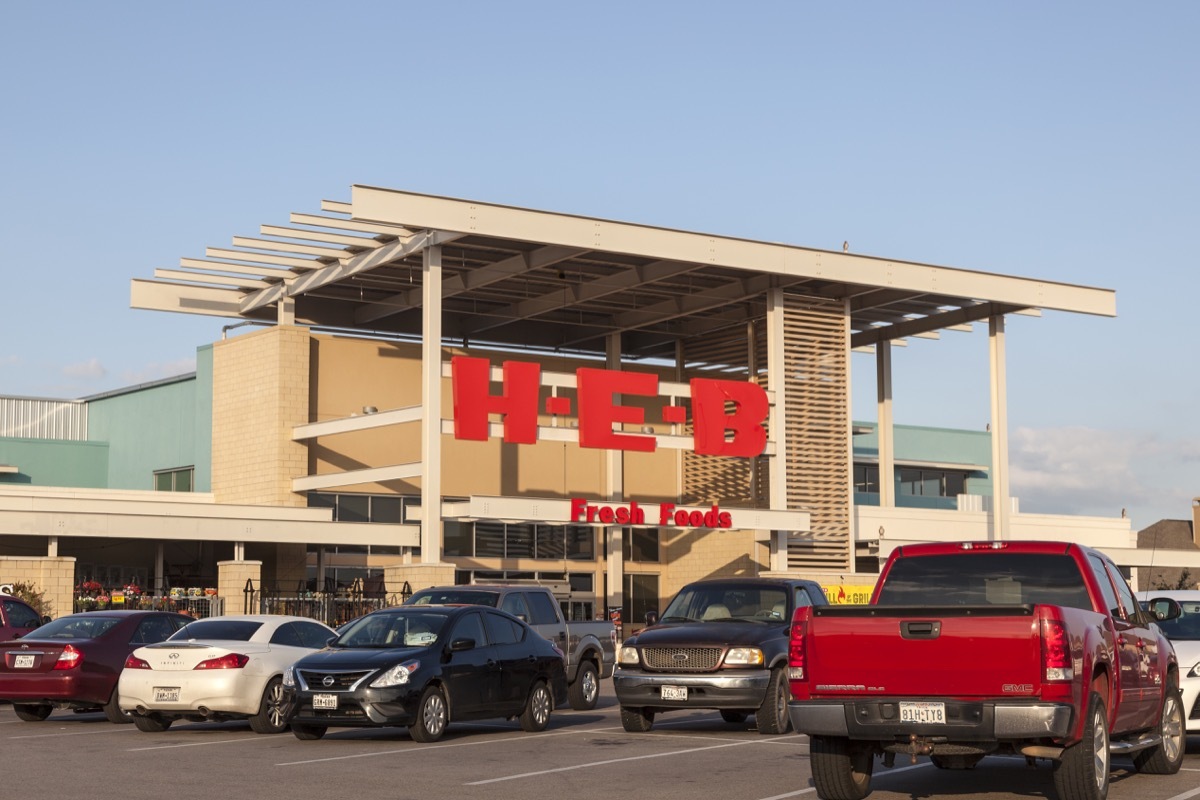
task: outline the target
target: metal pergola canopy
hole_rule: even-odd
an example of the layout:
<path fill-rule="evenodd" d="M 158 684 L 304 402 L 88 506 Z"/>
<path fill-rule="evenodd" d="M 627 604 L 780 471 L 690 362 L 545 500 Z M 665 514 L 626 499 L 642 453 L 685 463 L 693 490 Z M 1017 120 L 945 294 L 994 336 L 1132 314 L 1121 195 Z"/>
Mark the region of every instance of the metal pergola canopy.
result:
<path fill-rule="evenodd" d="M 427 248 L 440 246 L 443 275 L 442 329 L 447 341 L 603 355 L 608 334 L 620 332 L 623 358 L 674 357 L 676 343 L 763 317 L 768 289 L 783 288 L 814 297 L 846 300 L 853 348 L 909 337 L 932 337 L 944 329 L 968 329 L 971 322 L 1006 313 L 1036 313 L 1042 309 L 1115 316 L 1115 293 L 1110 290 L 532 210 L 355 185 L 352 202 L 322 201 L 319 213 L 292 213 L 287 225 L 261 225 L 258 237 L 234 236 L 230 247 L 209 247 L 203 258 L 182 258 L 178 269 L 158 269 L 151 280 L 132 280 L 132 307 L 274 323 L 281 319 L 280 303 L 287 303 L 296 324 L 369 334 L 420 336 L 422 261 Z"/>

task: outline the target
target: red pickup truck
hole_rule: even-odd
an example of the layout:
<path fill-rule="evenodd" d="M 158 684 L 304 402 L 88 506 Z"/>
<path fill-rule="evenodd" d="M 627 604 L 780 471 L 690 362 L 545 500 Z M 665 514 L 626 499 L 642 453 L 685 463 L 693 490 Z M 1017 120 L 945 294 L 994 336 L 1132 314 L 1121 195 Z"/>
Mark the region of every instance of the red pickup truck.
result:
<path fill-rule="evenodd" d="M 895 549 L 881 572 L 869 605 L 804 607 L 794 613 L 789 652 L 790 719 L 796 731 L 810 736 L 811 767 L 817 795 L 825 800 L 860 800 L 868 795 L 876 756 L 889 768 L 897 755 L 926 756 L 940 769 L 969 769 L 989 753 L 1013 753 L 1051 761 L 1058 800 L 1103 800 L 1107 797 L 1111 754 L 1128 753 L 1141 773 L 1174 774 L 1182 764 L 1186 739 L 1176 657 L 1170 644 L 1138 602 L 1113 562 L 1101 552 L 1072 543 L 991 541 L 911 545 Z"/>

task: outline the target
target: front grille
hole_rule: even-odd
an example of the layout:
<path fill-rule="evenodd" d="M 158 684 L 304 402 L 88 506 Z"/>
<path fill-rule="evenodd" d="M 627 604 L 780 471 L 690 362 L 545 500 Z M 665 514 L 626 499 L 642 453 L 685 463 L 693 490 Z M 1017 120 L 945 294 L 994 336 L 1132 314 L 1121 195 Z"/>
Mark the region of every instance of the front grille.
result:
<path fill-rule="evenodd" d="M 675 672 L 706 672 L 715 670 L 719 664 L 724 650 L 718 647 L 649 647 L 642 650 L 642 663 L 647 670 Z"/>
<path fill-rule="evenodd" d="M 314 692 L 329 691 L 346 691 L 352 688 L 356 683 L 369 674 L 371 670 L 346 672 L 300 670 L 299 674 L 306 688 Z M 326 684 L 326 678 L 333 679 L 330 683 Z"/>

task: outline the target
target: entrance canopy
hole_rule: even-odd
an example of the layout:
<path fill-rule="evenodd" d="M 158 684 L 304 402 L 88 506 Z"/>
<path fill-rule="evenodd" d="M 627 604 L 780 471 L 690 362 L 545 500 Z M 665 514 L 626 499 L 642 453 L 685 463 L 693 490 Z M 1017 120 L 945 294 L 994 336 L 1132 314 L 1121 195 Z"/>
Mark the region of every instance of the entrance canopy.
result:
<path fill-rule="evenodd" d="M 263 224 L 257 236 L 233 236 L 231 246 L 208 248 L 203 257 L 182 257 L 178 268 L 155 270 L 153 279 L 133 279 L 130 304 L 137 308 L 190 313 L 269 323 L 282 322 L 376 334 L 420 336 L 422 260 L 425 249 L 441 246 L 443 336 L 450 341 L 604 355 L 607 335 L 619 332 L 623 358 L 674 357 L 676 344 L 763 316 L 767 290 L 786 287 L 810 296 L 847 301 L 852 347 L 935 333 L 999 315 L 1049 309 L 1114 317 L 1116 293 L 1105 289 L 582 217 L 358 185 L 352 188 L 352 202 L 322 201 L 319 213 L 292 213 L 287 224 Z"/>

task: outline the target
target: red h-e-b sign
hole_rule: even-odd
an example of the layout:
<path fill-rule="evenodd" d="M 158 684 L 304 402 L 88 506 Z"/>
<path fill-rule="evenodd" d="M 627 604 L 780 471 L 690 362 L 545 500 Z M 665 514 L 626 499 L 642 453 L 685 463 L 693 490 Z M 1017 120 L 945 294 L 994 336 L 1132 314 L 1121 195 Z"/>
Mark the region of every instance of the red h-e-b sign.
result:
<path fill-rule="evenodd" d="M 540 365 L 529 362 L 505 361 L 502 366 L 502 393 L 491 394 L 490 360 L 457 355 L 451 362 L 454 405 L 454 434 L 456 439 L 487 440 L 490 413 L 502 416 L 504 442 L 534 444 L 537 438 Z M 766 393 L 758 384 L 742 381 L 696 378 L 690 381 L 693 429 L 693 450 L 698 454 L 743 457 L 760 456 L 766 446 L 766 433 L 762 425 L 770 411 Z M 638 426 L 646 423 L 644 409 L 614 402 L 614 395 L 658 396 L 658 377 L 653 374 L 580 367 L 576 372 L 580 447 L 654 452 L 656 445 L 655 437 L 613 431 L 614 422 Z M 549 397 L 544 411 L 552 416 L 571 413 L 569 397 Z M 663 407 L 663 423 L 680 424 L 686 422 L 686 410 L 680 406 Z"/>

